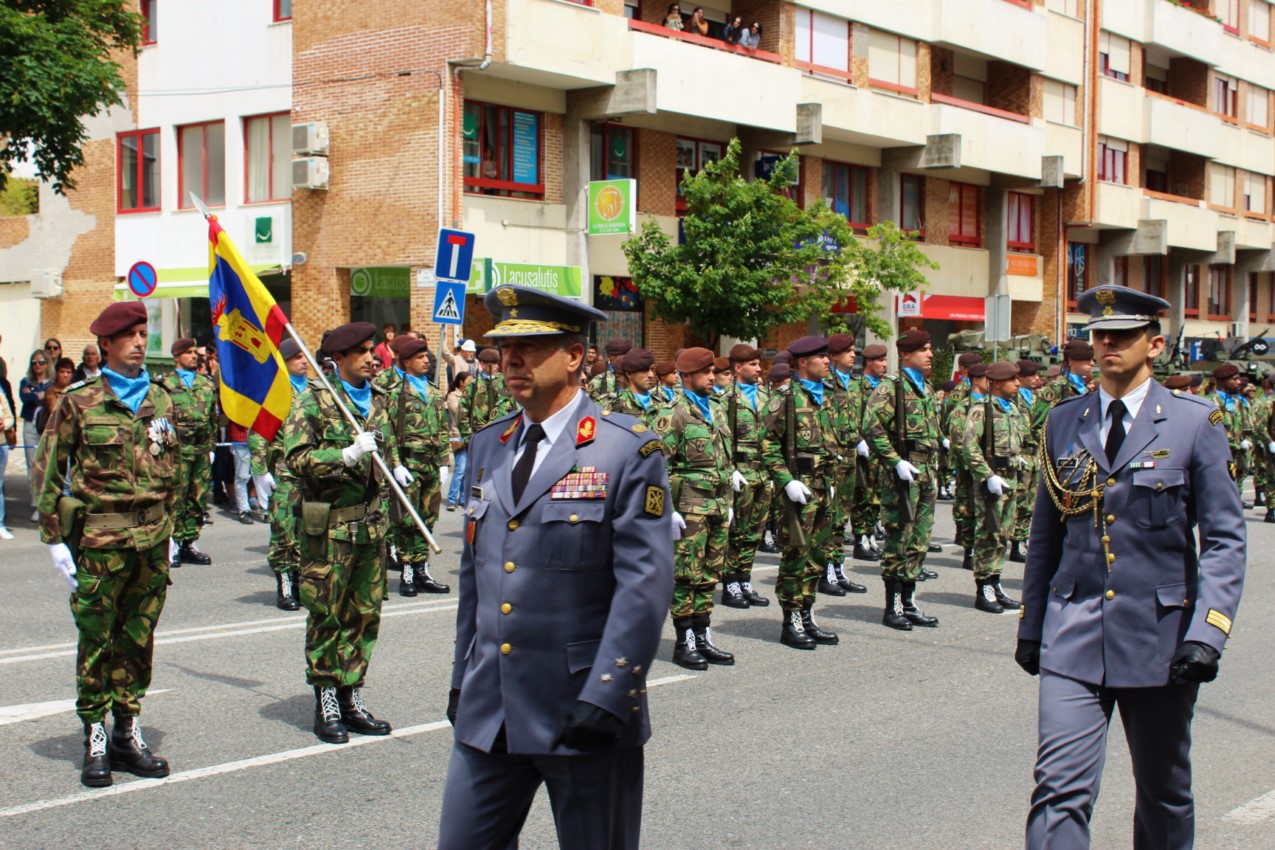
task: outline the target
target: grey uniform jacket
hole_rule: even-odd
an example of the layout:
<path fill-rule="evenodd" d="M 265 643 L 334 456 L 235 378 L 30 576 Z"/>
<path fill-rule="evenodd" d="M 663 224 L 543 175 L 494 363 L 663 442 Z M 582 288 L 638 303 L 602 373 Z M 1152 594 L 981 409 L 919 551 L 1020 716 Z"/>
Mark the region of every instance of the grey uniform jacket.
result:
<path fill-rule="evenodd" d="M 1018 638 L 1041 641 L 1041 668 L 1082 682 L 1127 688 L 1167 685 L 1170 659 L 1183 641 L 1197 641 L 1222 651 L 1240 600 L 1246 564 L 1246 526 L 1240 499 L 1227 466 L 1231 459 L 1223 426 L 1211 401 L 1168 391 L 1154 380 L 1114 463 L 1108 463 L 1100 436 L 1101 408 L 1098 392 L 1060 402 L 1048 415 L 1044 452 L 1061 480 L 1076 473 L 1076 457 L 1097 462 L 1094 486 L 1105 488 L 1100 511 L 1109 541 L 1105 549 L 1092 509 L 1065 519 L 1048 492 L 1044 469 L 1033 515 Z"/>
<path fill-rule="evenodd" d="M 635 417 L 605 413 L 585 396 L 529 481 L 518 504 L 512 502 L 511 477 L 515 451 L 525 426 L 519 413 L 499 420 L 475 435 L 470 446 L 464 546 L 459 575 L 459 604 L 452 687 L 461 689 L 455 740 L 487 752 L 504 723 L 508 753 L 575 755 L 575 751 L 551 743 L 576 700 L 589 702 L 625 720 L 619 747 L 643 745 L 650 735 L 645 683 L 672 597 L 673 560 L 668 482 L 659 441 Z"/>

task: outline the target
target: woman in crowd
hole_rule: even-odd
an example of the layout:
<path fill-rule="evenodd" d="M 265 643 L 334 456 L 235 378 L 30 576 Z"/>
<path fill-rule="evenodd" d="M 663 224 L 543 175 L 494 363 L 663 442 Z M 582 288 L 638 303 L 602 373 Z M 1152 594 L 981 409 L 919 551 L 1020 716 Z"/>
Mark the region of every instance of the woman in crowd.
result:
<path fill-rule="evenodd" d="M 466 385 L 472 376 L 468 371 L 460 371 L 451 380 L 446 398 L 450 427 L 450 444 L 453 457 L 452 476 L 446 499 L 446 508 L 450 511 L 454 510 L 463 498 L 464 481 L 467 470 L 467 445 L 461 442 L 458 427 L 459 407 Z"/>
<path fill-rule="evenodd" d="M 677 3 L 673 3 L 668 8 L 665 20 L 665 26 L 671 30 L 680 31 L 684 30 L 684 23 L 680 11 L 680 7 Z"/>
<path fill-rule="evenodd" d="M 383 341 L 375 347 L 374 354 L 379 364 L 378 371 L 388 369 L 394 364 L 395 356 L 390 346 L 396 336 L 395 324 L 386 322 L 382 327 Z"/>
<path fill-rule="evenodd" d="M 743 32 L 742 18 L 736 14 L 729 21 L 723 29 L 722 40 L 728 43 L 737 43 L 739 42 Z"/>
<path fill-rule="evenodd" d="M 707 37 L 709 33 L 709 25 L 704 15 L 704 11 L 702 7 L 696 7 L 692 13 L 689 24 L 689 31 L 693 34 Z"/>
<path fill-rule="evenodd" d="M 32 507 L 35 507 L 37 492 L 33 478 L 34 461 L 40 434 L 37 425 L 37 419 L 43 404 L 45 391 L 51 383 L 49 379 L 50 370 L 47 349 L 34 351 L 30 356 L 27 374 L 21 379 L 19 387 L 20 409 L 20 417 L 22 421 L 22 440 Z M 33 512 L 32 522 L 38 521 L 38 512 Z"/>
<path fill-rule="evenodd" d="M 754 50 L 759 48 L 762 32 L 762 26 L 759 22 L 755 21 L 743 31 L 739 42 L 743 47 Z"/>
<path fill-rule="evenodd" d="M 4 479 L 8 461 L 9 449 L 8 440 L 0 436 L 0 541 L 12 540 L 13 536 L 5 524 L 5 508 Z M 14 412 L 5 393 L 0 393 L 0 435 L 15 427 L 15 419 Z"/>

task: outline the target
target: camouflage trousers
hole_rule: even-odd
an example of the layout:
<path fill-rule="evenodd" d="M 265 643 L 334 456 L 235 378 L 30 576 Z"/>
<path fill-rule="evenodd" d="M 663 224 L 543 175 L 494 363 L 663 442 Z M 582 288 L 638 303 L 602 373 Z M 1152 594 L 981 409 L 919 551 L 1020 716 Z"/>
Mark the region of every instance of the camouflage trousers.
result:
<path fill-rule="evenodd" d="M 814 604 L 818 580 L 829 560 L 828 549 L 832 534 L 832 508 L 827 497 L 826 483 L 822 477 L 813 476 L 804 482 L 812 492 L 805 506 L 790 503 L 783 491 L 777 491 L 774 500 L 780 510 L 777 522 L 781 552 L 780 566 L 776 581 L 776 594 L 783 611 L 800 610 L 805 604 Z M 790 507 L 796 513 L 790 518 L 788 511 Z"/>
<path fill-rule="evenodd" d="M 306 631 L 307 684 L 324 687 L 362 686 L 378 635 L 386 583 L 384 545 L 382 541 L 359 543 L 328 539 L 326 560 L 303 560 L 300 572 L 300 602 L 309 612 Z"/>
<path fill-rule="evenodd" d="M 208 450 L 202 447 L 198 448 L 182 445 L 180 452 L 180 466 L 175 481 L 177 491 L 173 537 L 179 543 L 193 541 L 199 537 L 210 493 L 211 477 L 211 467 Z"/>
<path fill-rule="evenodd" d="M 1251 450 L 1245 450 L 1236 448 L 1233 452 L 1236 473 L 1235 478 L 1236 484 L 1241 496 L 1243 495 L 1244 483 L 1247 478 L 1250 474 L 1252 469 Z"/>
<path fill-rule="evenodd" d="M 959 467 L 956 472 L 952 503 L 953 517 L 956 528 L 956 540 L 966 548 L 972 548 L 975 544 L 975 520 L 978 510 L 976 483 L 969 472 Z"/>
<path fill-rule="evenodd" d="M 755 482 L 751 481 L 741 490 L 733 494 L 734 519 L 728 535 L 728 548 L 723 572 L 724 580 L 749 581 L 757 549 L 761 542 L 765 525 L 771 509 L 772 495 L 771 485 L 767 478 Z"/>
<path fill-rule="evenodd" d="M 874 459 L 859 458 L 858 462 L 864 469 L 864 486 L 856 488 L 851 516 L 852 529 L 856 539 L 872 533 L 881 518 L 881 503 L 879 489 L 882 465 Z"/>
<path fill-rule="evenodd" d="M 278 473 L 276 477 L 276 487 L 272 493 L 269 505 L 269 514 L 271 533 L 267 562 L 274 572 L 281 573 L 299 569 L 300 563 L 299 522 L 298 514 L 301 500 L 293 479 Z"/>
<path fill-rule="evenodd" d="M 1014 473 L 1002 471 L 997 473 L 1008 486 L 1007 491 L 997 500 L 995 510 L 999 525 L 999 531 L 993 531 L 987 520 L 987 492 L 984 484 L 980 484 L 976 495 L 977 511 L 975 518 L 973 563 L 975 579 L 980 580 L 999 576 L 1003 571 L 1007 543 L 1012 539 L 1015 532 L 1014 520 L 1018 509 L 1020 491 Z"/>
<path fill-rule="evenodd" d="M 674 545 L 675 569 L 671 614 L 674 619 L 688 618 L 695 615 L 710 614 L 713 609 L 713 593 L 725 567 L 729 533 L 726 524 L 726 510 L 723 506 L 710 512 L 689 512 L 682 514 L 686 527 Z"/>
<path fill-rule="evenodd" d="M 912 505 L 915 519 L 910 525 L 903 525 L 900 506 L 901 493 L 897 480 L 883 481 L 880 490 L 886 535 L 881 562 L 882 574 L 884 578 L 902 581 L 916 581 L 927 553 L 933 525 L 935 504 L 938 490 L 935 466 L 929 463 L 912 462 L 921 469 L 921 473 L 907 490 L 907 497 Z M 888 473 L 893 477 L 893 470 Z"/>
<path fill-rule="evenodd" d="M 1015 496 L 1016 506 L 1014 516 L 1014 525 L 1010 540 L 1021 542 L 1027 541 L 1029 536 L 1040 471 L 1035 449 L 1024 451 L 1027 465 L 1016 474 L 1019 484 L 1016 488 Z"/>
<path fill-rule="evenodd" d="M 70 606 L 79 635 L 76 680 L 76 713 L 84 723 L 101 721 L 109 710 L 117 716 L 138 716 L 151 681 L 154 632 L 165 602 L 169 580 L 168 567 L 169 544 L 166 540 L 147 550 L 123 549 L 81 549 L 78 554 L 77 591 L 70 596 Z"/>
<path fill-rule="evenodd" d="M 853 462 L 836 466 L 836 474 L 831 480 L 835 482 L 835 493 L 831 501 L 831 535 L 827 545 L 827 560 L 840 564 L 847 558 L 845 551 L 847 527 L 850 524 L 855 502 L 856 488 L 856 470 Z"/>
<path fill-rule="evenodd" d="M 1253 457 L 1253 473 L 1255 490 L 1262 493 L 1266 493 L 1270 485 L 1270 461 L 1269 454 L 1264 444 L 1259 441 L 1255 441 L 1255 445 L 1252 451 Z"/>
<path fill-rule="evenodd" d="M 413 477 L 411 485 L 404 489 L 412 505 L 431 532 L 436 525 L 441 507 L 441 493 L 438 466 L 426 468 L 408 467 Z M 412 518 L 400 505 L 396 496 L 390 494 L 391 515 L 397 518 L 392 525 L 392 531 L 400 562 L 415 565 L 422 565 L 428 563 L 430 552 L 428 544 Z"/>

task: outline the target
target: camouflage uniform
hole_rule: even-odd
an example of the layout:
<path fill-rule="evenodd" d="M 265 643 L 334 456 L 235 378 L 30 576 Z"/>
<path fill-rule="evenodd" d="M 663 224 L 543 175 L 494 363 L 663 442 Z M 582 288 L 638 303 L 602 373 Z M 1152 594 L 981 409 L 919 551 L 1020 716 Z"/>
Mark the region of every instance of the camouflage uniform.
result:
<path fill-rule="evenodd" d="M 649 396 L 647 405 L 643 406 L 631 389 L 626 389 L 602 403 L 603 410 L 609 413 L 621 413 L 635 417 L 660 438 L 665 436 L 659 429 L 667 426 L 670 420 L 668 414 L 672 413 L 672 403 L 666 400 L 658 386 Z"/>
<path fill-rule="evenodd" d="M 1226 430 L 1228 442 L 1235 467 L 1233 476 L 1242 495 L 1244 478 L 1248 475 L 1247 452 L 1241 448 L 1241 442 L 1246 438 L 1245 434 L 1249 429 L 1247 408 L 1237 394 L 1227 394 L 1218 389 L 1209 397 L 1223 413 L 1223 424 Z"/>
<path fill-rule="evenodd" d="M 624 390 L 612 366 L 608 364 L 607 368 L 600 374 L 590 380 L 586 386 L 586 390 L 589 396 L 600 405 L 605 406 L 605 402 L 617 398 Z"/>
<path fill-rule="evenodd" d="M 1036 395 L 1033 391 L 1022 388 L 1014 398 L 1014 403 L 1026 426 L 1023 436 L 1021 453 L 1024 460 L 1024 466 L 1020 473 L 1020 485 L 1017 489 L 1013 528 L 1010 539 L 1019 543 L 1025 543 L 1029 536 L 1033 509 L 1039 478 L 1039 469 L 1037 456 L 1041 431 L 1037 429 L 1034 415 L 1036 404 Z"/>
<path fill-rule="evenodd" d="M 302 505 L 300 602 L 309 612 L 306 637 L 307 683 L 320 687 L 361 687 L 377 637 L 386 582 L 384 542 L 389 522 L 386 489 L 370 456 L 347 468 L 341 452 L 353 442 L 357 432 L 342 415 L 327 391 L 315 383 L 302 393 L 285 422 L 283 442 L 286 466 L 296 479 Z M 385 437 L 380 448 L 384 458 L 397 457 L 384 392 L 373 383 L 369 414 L 361 425 L 362 429 Z M 358 413 L 339 381 L 333 380 L 334 389 L 357 418 Z M 331 510 L 309 508 L 313 502 Z"/>
<path fill-rule="evenodd" d="M 853 380 L 842 381 L 835 366 L 824 380 L 826 400 L 831 400 L 834 436 L 839 448 L 836 454 L 836 465 L 832 483 L 835 488 L 835 496 L 832 501 L 832 536 L 827 547 L 830 561 L 840 566 L 846 559 L 846 528 L 850 521 L 855 499 L 857 445 L 862 437 L 862 400 L 859 396 L 860 384 Z"/>
<path fill-rule="evenodd" d="M 967 418 L 971 408 L 982 404 L 986 396 L 968 390 L 947 413 L 948 427 L 944 432 L 952 446 L 956 447 L 952 454 L 952 465 L 955 476 L 952 505 L 953 517 L 956 528 L 956 542 L 969 552 L 975 546 L 975 521 L 979 507 L 977 503 L 978 495 L 962 448 Z"/>
<path fill-rule="evenodd" d="M 480 374 L 468 382 L 458 407 L 459 411 L 457 427 L 461 443 L 467 446 L 475 433 L 495 421 L 514 411 L 518 407 L 508 393 L 502 374 L 489 377 Z"/>
<path fill-rule="evenodd" d="M 940 488 L 951 488 L 950 493 L 955 506 L 957 499 L 957 489 L 960 484 L 960 470 L 959 450 L 956 446 L 956 441 L 952 439 L 952 416 L 958 407 L 964 408 L 972 388 L 970 380 L 963 376 L 956 379 L 956 385 L 945 397 L 939 415 L 941 431 L 944 436 L 948 437 L 953 447 L 945 452 L 940 452 Z M 961 528 L 958 523 L 958 539 Z"/>
<path fill-rule="evenodd" d="M 970 404 L 966 418 L 960 452 L 976 495 L 974 570 L 976 580 L 996 579 L 1003 570 L 1006 543 L 1012 536 L 1018 496 L 1025 484 L 1024 456 L 1030 429 L 1029 421 L 1012 400 L 1007 414 L 996 398 L 990 398 L 985 401 Z M 997 501 L 996 511 L 1000 529 L 994 532 L 986 521 L 985 504 L 988 493 L 985 483 L 993 474 L 1005 481 L 1005 491 Z M 988 460 L 983 451 L 986 413 L 991 404 L 995 461 Z"/>
<path fill-rule="evenodd" d="M 169 577 L 169 545 L 178 495 L 173 483 L 181 468 L 178 432 L 172 427 L 173 400 L 158 384 L 152 383 L 136 414 L 118 399 L 104 376 L 69 386 L 40 440 L 36 464 L 38 479 L 44 482 L 38 498 L 42 541 L 48 544 L 65 542 L 57 507 L 69 469 L 70 497 L 85 502 L 85 524 L 76 557 L 78 590 L 70 596 L 70 606 L 79 633 L 76 713 L 86 723 L 101 722 L 109 710 L 118 717 L 136 717 L 151 680 L 154 632 L 164 605 Z"/>
<path fill-rule="evenodd" d="M 395 380 L 389 382 L 386 409 L 392 425 L 397 456 L 392 467 L 401 463 L 411 474 L 414 480 L 404 490 L 416 511 L 430 528 L 435 527 L 441 506 L 440 467 L 448 463 L 450 430 L 445 398 L 434 386 L 428 385 L 428 398 L 423 398 L 407 379 L 395 374 Z M 394 538 L 406 577 L 409 564 L 415 573 L 424 574 L 424 567 L 429 559 L 429 546 L 410 515 L 403 510 L 394 525 Z"/>
<path fill-rule="evenodd" d="M 1038 417 L 1042 423 L 1051 408 L 1063 400 L 1086 394 L 1077 388 L 1070 378 L 1070 373 L 1064 372 L 1055 379 L 1044 385 L 1036 394 L 1036 402 L 1040 407 L 1033 417 L 1034 422 Z"/>
<path fill-rule="evenodd" d="M 177 372 L 161 375 L 155 382 L 166 391 L 172 400 L 172 421 L 181 440 L 180 453 L 181 467 L 176 478 L 177 503 L 173 538 L 179 543 L 191 542 L 199 538 L 210 493 L 211 477 L 210 453 L 214 450 L 217 424 L 215 383 L 207 376 L 196 374 L 191 387 L 187 388 Z"/>
<path fill-rule="evenodd" d="M 854 505 L 852 511 L 852 529 L 856 540 L 871 536 L 881 518 L 880 482 L 882 477 L 882 468 L 878 458 L 874 453 L 865 458 L 857 457 L 857 463 L 863 473 L 863 486 L 856 488 Z M 879 380 L 875 383 L 864 374 L 855 380 L 858 385 L 857 393 L 860 406 L 858 412 L 860 434 L 867 440 L 869 426 L 866 417 L 870 400 Z"/>
<path fill-rule="evenodd" d="M 763 416 L 770 394 L 758 384 L 755 407 L 737 384 L 733 383 L 728 389 L 713 398 L 714 416 L 726 425 L 730 461 L 747 482 L 740 490 L 733 493 L 733 523 L 729 530 L 729 542 L 723 578 L 724 588 L 733 582 L 738 584 L 740 596 L 751 589 L 751 575 L 757 549 L 761 542 L 772 500 L 771 483 L 762 463 Z"/>

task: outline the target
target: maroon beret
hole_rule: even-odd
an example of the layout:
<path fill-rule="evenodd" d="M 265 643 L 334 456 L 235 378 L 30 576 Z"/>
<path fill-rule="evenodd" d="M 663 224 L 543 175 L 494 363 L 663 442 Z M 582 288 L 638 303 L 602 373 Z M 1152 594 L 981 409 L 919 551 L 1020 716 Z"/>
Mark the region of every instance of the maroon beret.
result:
<path fill-rule="evenodd" d="M 885 345 L 878 343 L 873 343 L 865 346 L 860 353 L 863 360 L 874 360 L 883 359 L 888 356 L 888 351 Z"/>
<path fill-rule="evenodd" d="M 957 386 L 957 382 L 953 380 L 949 380 L 944 382 L 940 385 L 940 389 L 946 392 L 950 392 Z"/>
<path fill-rule="evenodd" d="M 329 354 L 342 353 L 373 339 L 377 332 L 377 327 L 371 322 L 354 322 L 342 325 L 331 331 L 323 345 L 323 350 Z"/>
<path fill-rule="evenodd" d="M 1192 374 L 1184 374 L 1170 375 L 1164 379 L 1163 384 L 1167 389 L 1176 390 L 1188 389 L 1191 385 L 1192 379 Z"/>
<path fill-rule="evenodd" d="M 1212 375 L 1215 380 L 1225 380 L 1239 375 L 1239 369 L 1234 363 L 1224 363 L 1213 370 Z"/>
<path fill-rule="evenodd" d="M 397 345 L 395 352 L 398 358 L 404 362 L 414 357 L 423 351 L 428 351 L 428 344 L 424 339 L 399 336 L 394 341 Z"/>
<path fill-rule="evenodd" d="M 289 336 L 281 341 L 278 347 L 279 353 L 282 359 L 286 361 L 292 359 L 302 352 L 300 347 L 296 341 Z"/>
<path fill-rule="evenodd" d="M 98 337 L 108 338 L 148 321 L 147 312 L 143 303 L 139 301 L 115 302 L 105 308 L 89 327 L 89 332 Z"/>
<path fill-rule="evenodd" d="M 777 383 L 791 378 L 793 373 L 790 365 L 786 363 L 777 363 L 772 365 L 768 372 L 768 381 L 772 383 Z"/>
<path fill-rule="evenodd" d="M 632 348 L 632 343 L 629 339 L 616 338 L 608 341 L 605 345 L 605 353 L 610 357 L 620 356 L 628 353 Z"/>
<path fill-rule="evenodd" d="M 196 346 L 196 341 L 192 338 L 179 338 L 173 342 L 170 348 L 171 355 L 175 357 L 185 353 Z"/>
<path fill-rule="evenodd" d="M 1082 339 L 1073 339 L 1064 344 L 1063 350 L 1065 357 L 1069 360 L 1090 360 L 1094 359 L 1094 349 L 1090 343 Z"/>
<path fill-rule="evenodd" d="M 931 342 L 931 337 L 929 333 L 921 329 L 914 328 L 907 331 L 900 335 L 896 343 L 897 350 L 902 353 L 911 353 L 919 350 Z"/>
<path fill-rule="evenodd" d="M 980 360 L 980 361 L 969 366 L 967 370 L 967 373 L 970 378 L 980 378 L 988 376 L 988 365 Z"/>
<path fill-rule="evenodd" d="M 728 356 L 730 361 L 741 363 L 752 361 L 760 358 L 761 352 L 757 349 L 745 343 L 738 343 L 731 348 Z"/>
<path fill-rule="evenodd" d="M 959 355 L 957 362 L 961 368 L 967 368 L 974 364 L 982 361 L 982 355 L 976 352 L 966 352 Z"/>
<path fill-rule="evenodd" d="M 713 364 L 715 369 L 720 372 L 725 372 L 730 370 L 730 359 L 723 357 L 716 357 Z"/>
<path fill-rule="evenodd" d="M 715 358 L 713 354 L 709 349 L 698 347 L 684 349 L 676 360 L 676 368 L 678 372 L 685 374 L 695 373 L 713 367 Z"/>
<path fill-rule="evenodd" d="M 792 360 L 792 355 L 788 350 L 778 352 L 772 360 L 772 364 L 791 364 Z"/>
<path fill-rule="evenodd" d="M 828 353 L 831 355 L 840 354 L 854 347 L 855 341 L 853 336 L 849 334 L 837 333 L 828 337 Z"/>
<path fill-rule="evenodd" d="M 828 353 L 828 341 L 825 337 L 812 335 L 802 337 L 794 341 L 787 346 L 787 351 L 795 358 L 808 357 Z"/>
<path fill-rule="evenodd" d="M 1046 369 L 1046 378 L 1057 378 L 1061 373 L 1061 366 L 1058 364 L 1053 364 Z"/>
<path fill-rule="evenodd" d="M 653 364 L 658 377 L 663 377 L 676 372 L 676 364 L 672 361 L 660 361 Z"/>
<path fill-rule="evenodd" d="M 624 373 L 641 373 L 649 371 L 655 365 L 655 359 L 653 353 L 645 349 L 631 349 L 619 362 L 619 370 Z"/>
<path fill-rule="evenodd" d="M 483 363 L 497 363 L 501 360 L 498 351 L 493 348 L 484 348 L 478 355 L 478 360 Z"/>
<path fill-rule="evenodd" d="M 1194 388 L 1202 386 L 1203 382 L 1203 375 L 1200 373 L 1193 373 L 1191 376 L 1191 381 L 1190 386 Z"/>
<path fill-rule="evenodd" d="M 1017 363 L 1020 376 L 1032 376 L 1038 374 L 1042 365 L 1037 361 L 1029 359 L 1020 359 Z"/>
<path fill-rule="evenodd" d="M 1008 380 L 1019 376 L 1019 369 L 1016 364 L 1006 361 L 997 361 L 989 366 L 986 371 L 987 376 L 990 380 L 999 381 Z"/>

